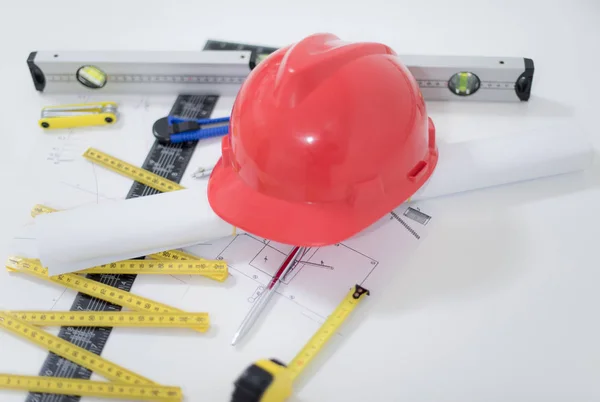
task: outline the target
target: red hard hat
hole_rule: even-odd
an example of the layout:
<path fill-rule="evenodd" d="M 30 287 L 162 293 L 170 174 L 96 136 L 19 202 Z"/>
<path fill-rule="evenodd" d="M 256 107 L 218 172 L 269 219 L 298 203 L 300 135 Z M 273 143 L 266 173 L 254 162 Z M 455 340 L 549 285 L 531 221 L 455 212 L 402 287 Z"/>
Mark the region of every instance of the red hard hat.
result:
<path fill-rule="evenodd" d="M 243 84 L 233 106 L 229 134 L 222 141 L 222 156 L 211 174 L 208 186 L 209 202 L 214 212 L 224 220 L 250 233 L 279 242 L 300 246 L 323 246 L 343 241 L 369 226 L 411 197 L 429 178 L 437 162 L 434 125 L 427 115 L 425 104 L 416 81 L 389 47 L 375 43 L 348 43 L 331 34 L 318 34 L 276 51 L 254 69 Z"/>

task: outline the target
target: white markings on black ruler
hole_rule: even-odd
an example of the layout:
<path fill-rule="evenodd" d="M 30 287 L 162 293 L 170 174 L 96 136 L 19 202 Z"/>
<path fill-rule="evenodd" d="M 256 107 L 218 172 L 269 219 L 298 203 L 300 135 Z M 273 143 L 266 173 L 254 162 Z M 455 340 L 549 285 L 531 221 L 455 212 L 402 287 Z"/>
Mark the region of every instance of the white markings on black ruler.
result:
<path fill-rule="evenodd" d="M 229 42 L 214 40 L 208 40 L 204 46 L 204 50 L 242 50 L 251 51 L 259 55 L 266 55 L 275 52 L 278 48 L 272 47 L 260 46 L 242 43 L 233 42 Z"/>
<path fill-rule="evenodd" d="M 195 150 L 196 142 L 161 145 L 155 141 L 142 167 L 172 181 L 179 183 Z M 59 337 L 100 356 L 113 328 L 103 327 L 62 327 L 59 331 Z M 217 100 L 218 96 L 193 96 L 181 95 L 177 99 L 170 114 L 188 118 L 198 118 L 209 117 L 213 110 Z M 91 379 L 91 371 L 50 352 L 40 371 L 40 376 L 48 376 L 81 379 Z M 78 292 L 70 311 L 120 311 L 122 307 Z M 130 291 L 135 279 L 136 275 L 88 274 L 88 278 L 113 286 L 125 291 Z M 81 397 L 52 394 L 29 393 L 25 402 L 78 402 Z M 158 191 L 135 181 L 126 198 L 132 198 L 156 194 Z M 153 135 L 149 129 L 148 135 Z"/>

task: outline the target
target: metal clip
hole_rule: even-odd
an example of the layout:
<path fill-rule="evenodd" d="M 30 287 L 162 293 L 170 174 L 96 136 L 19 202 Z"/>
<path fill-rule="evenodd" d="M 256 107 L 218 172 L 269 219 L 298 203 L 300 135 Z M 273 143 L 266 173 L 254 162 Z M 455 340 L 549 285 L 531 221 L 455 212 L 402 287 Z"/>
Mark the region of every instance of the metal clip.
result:
<path fill-rule="evenodd" d="M 192 174 L 192 178 L 197 179 L 201 179 L 207 177 L 209 177 L 213 170 L 213 167 L 206 168 L 202 167 L 200 167 L 193 173 Z"/>
<path fill-rule="evenodd" d="M 15 272 L 19 270 L 19 264 L 23 263 L 23 259 L 19 257 L 14 256 L 9 256 L 5 265 L 7 271 L 11 272 Z"/>
<path fill-rule="evenodd" d="M 117 121 L 118 113 L 118 105 L 113 102 L 99 102 L 95 103 L 91 103 L 49 106 L 42 109 L 39 125 L 45 129 L 55 129 L 113 124 Z"/>

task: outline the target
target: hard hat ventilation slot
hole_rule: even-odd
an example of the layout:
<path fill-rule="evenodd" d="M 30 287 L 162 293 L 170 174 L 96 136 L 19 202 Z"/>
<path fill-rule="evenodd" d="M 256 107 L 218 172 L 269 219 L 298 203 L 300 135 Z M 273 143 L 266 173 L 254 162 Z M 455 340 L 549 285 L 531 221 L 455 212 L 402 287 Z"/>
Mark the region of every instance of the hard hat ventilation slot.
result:
<path fill-rule="evenodd" d="M 414 181 L 418 179 L 425 171 L 426 165 L 427 167 L 427 162 L 422 160 L 423 161 L 419 161 L 409 172 L 408 175 L 408 179 Z"/>

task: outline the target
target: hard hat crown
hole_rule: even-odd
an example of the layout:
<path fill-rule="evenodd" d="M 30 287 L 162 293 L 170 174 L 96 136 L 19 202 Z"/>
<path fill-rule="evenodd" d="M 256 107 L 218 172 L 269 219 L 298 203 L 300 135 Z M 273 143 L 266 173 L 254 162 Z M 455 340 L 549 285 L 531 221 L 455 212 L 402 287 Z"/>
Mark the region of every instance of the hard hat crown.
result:
<path fill-rule="evenodd" d="M 404 201 L 420 187 L 432 171 L 437 159 L 433 126 L 427 116 L 425 105 L 416 81 L 389 47 L 375 43 L 348 43 L 331 34 L 312 35 L 293 45 L 278 50 L 256 67 L 249 76 L 237 96 L 231 116 L 230 134 L 222 140 L 222 163 L 249 190 L 267 200 L 285 203 L 291 214 L 302 205 L 348 208 L 357 227 L 372 222 Z M 246 228 L 254 233 L 262 231 L 258 228 Z M 218 214 L 220 209 L 216 204 L 212 206 Z"/>

